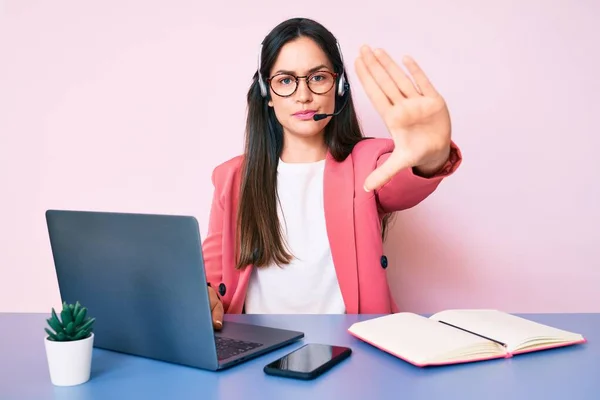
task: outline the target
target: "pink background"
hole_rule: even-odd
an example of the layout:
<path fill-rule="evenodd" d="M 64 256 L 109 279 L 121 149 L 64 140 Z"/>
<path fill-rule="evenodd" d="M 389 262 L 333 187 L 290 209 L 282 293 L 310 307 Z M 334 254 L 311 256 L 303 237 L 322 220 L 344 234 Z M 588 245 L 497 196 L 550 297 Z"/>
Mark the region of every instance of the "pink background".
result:
<path fill-rule="evenodd" d="M 284 4 L 274 1 L 209 3 L 194 1 L 33 2 L 16 0 L 0 2 L 0 182 L 2 189 L 0 216 L 0 312 L 45 312 L 60 303 L 44 219 L 46 208 L 195 214 L 205 235 L 212 191 L 210 176 L 213 166 L 242 151 L 246 92 L 256 65 L 256 51 L 264 35 L 281 20 L 300 14 L 320 20 L 339 38 L 349 70 L 349 77 L 366 134 L 376 136 L 388 135 L 359 83 L 352 64 L 362 43 L 385 47 L 398 59 L 405 53 L 414 55 L 446 98 L 452 111 L 455 141 L 461 146 L 465 158 L 462 168 L 423 204 L 398 216 L 387 246 L 391 284 L 401 309 L 429 313 L 451 307 L 495 307 L 511 312 L 600 312 L 600 240 L 598 122 L 600 86 L 597 19 L 600 3 L 591 1 L 497 1 L 365 2 L 354 11 L 338 2 Z"/>

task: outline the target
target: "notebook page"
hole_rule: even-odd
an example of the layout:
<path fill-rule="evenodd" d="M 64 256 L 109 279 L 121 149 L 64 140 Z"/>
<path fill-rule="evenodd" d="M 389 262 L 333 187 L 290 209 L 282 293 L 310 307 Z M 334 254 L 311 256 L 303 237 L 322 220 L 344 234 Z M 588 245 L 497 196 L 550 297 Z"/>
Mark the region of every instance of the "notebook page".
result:
<path fill-rule="evenodd" d="M 558 341 L 573 341 L 582 339 L 581 335 L 545 325 L 510 314 L 495 310 L 446 310 L 429 317 L 433 320 L 443 321 L 459 327 L 507 344 L 507 349 L 511 352 L 527 342 L 532 341 L 539 345 L 546 343 L 555 343 Z"/>
<path fill-rule="evenodd" d="M 413 363 L 424 364 L 433 361 L 437 362 L 444 361 L 442 356 L 451 354 L 456 358 L 461 358 L 461 355 L 474 351 L 481 355 L 482 349 L 489 355 L 503 353 L 503 349 L 488 340 L 445 325 L 413 313 L 396 313 L 356 323 L 351 326 L 349 331 L 369 342 Z"/>

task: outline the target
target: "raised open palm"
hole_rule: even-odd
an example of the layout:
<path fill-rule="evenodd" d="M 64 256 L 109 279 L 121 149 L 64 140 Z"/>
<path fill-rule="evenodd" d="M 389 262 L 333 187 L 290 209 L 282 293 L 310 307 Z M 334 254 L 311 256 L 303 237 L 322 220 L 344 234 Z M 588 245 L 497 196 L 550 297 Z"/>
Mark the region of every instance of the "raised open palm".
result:
<path fill-rule="evenodd" d="M 451 136 L 451 124 L 448 109 L 444 100 L 435 89 L 423 71 L 411 57 L 405 56 L 403 62 L 413 79 L 408 76 L 404 71 L 385 51 L 380 49 L 372 50 L 367 46 L 363 46 L 355 63 L 357 74 L 369 98 L 382 118 L 396 146 L 387 161 L 370 174 L 365 181 L 365 190 L 374 190 L 380 188 L 402 169 L 415 167 L 425 173 L 434 172 L 443 166 L 450 152 Z"/>

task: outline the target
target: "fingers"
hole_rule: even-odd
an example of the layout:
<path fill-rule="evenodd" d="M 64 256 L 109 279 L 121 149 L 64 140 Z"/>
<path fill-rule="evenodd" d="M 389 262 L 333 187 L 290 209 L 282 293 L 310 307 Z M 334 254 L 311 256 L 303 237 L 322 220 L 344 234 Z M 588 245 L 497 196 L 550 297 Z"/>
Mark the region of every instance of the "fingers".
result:
<path fill-rule="evenodd" d="M 369 46 L 363 45 L 360 50 L 360 57 L 365 78 L 372 80 L 379 86 L 379 90 L 387 96 L 391 103 L 396 103 L 402 101 L 403 99 L 421 95 L 428 96 L 437 96 L 438 94 L 434 87 L 424 72 L 415 60 L 408 55 L 403 57 L 402 61 L 409 73 L 408 75 L 391 57 L 385 50 L 381 49 L 371 50 Z"/>
<path fill-rule="evenodd" d="M 223 319 L 224 311 L 222 303 L 218 297 L 215 291 L 212 287 L 208 288 L 211 311 L 213 326 L 215 330 L 220 330 L 223 325 Z"/>
<path fill-rule="evenodd" d="M 387 71 L 377 58 L 376 55 L 368 46 L 365 45 L 360 48 L 360 56 L 369 74 L 380 89 L 387 97 L 391 103 L 398 103 L 404 97 L 399 88 L 390 75 L 388 69 Z"/>
<path fill-rule="evenodd" d="M 364 185 L 364 190 L 368 192 L 370 191 L 379 189 L 388 182 L 400 171 L 411 166 L 411 162 L 404 157 L 396 148 L 387 160 L 367 176 Z"/>
<path fill-rule="evenodd" d="M 382 49 L 375 49 L 374 54 L 381 65 L 387 72 L 404 96 L 409 97 L 419 96 L 421 94 L 413 82 L 400 66 L 396 63 L 386 51 Z"/>
<path fill-rule="evenodd" d="M 411 75 L 414 79 L 416 84 L 424 96 L 435 96 L 439 95 L 424 72 L 413 58 L 409 56 L 404 56 L 403 61 Z"/>
<path fill-rule="evenodd" d="M 391 104 L 387 96 L 381 89 L 371 74 L 368 70 L 362 57 L 358 57 L 355 62 L 355 68 L 359 79 L 367 95 L 380 115 L 382 116 L 386 114 L 391 106 Z"/>

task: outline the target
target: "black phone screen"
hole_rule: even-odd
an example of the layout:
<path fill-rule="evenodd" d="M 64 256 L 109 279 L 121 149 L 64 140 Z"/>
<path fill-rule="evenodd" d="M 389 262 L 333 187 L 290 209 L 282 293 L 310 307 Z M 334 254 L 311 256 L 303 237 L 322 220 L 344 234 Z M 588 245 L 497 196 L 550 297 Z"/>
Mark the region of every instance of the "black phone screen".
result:
<path fill-rule="evenodd" d="M 269 364 L 265 368 L 265 372 L 276 373 L 279 375 L 310 375 L 314 374 L 318 371 L 322 372 L 350 355 L 351 349 L 347 347 L 308 343 L 300 348 Z"/>

